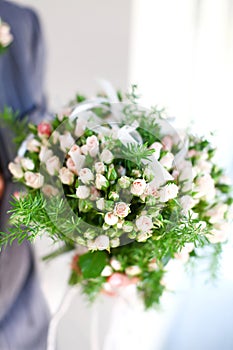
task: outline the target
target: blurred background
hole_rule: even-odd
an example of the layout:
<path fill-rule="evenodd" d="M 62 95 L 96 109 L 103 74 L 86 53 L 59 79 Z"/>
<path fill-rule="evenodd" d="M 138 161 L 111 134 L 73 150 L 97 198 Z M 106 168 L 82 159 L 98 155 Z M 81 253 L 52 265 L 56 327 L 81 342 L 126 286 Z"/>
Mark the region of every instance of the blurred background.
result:
<path fill-rule="evenodd" d="M 116 88 L 126 90 L 133 84 L 137 84 L 142 98 L 140 102 L 146 106 L 157 105 L 166 108 L 169 115 L 176 118 L 176 125 L 180 127 L 193 126 L 194 130 L 200 134 L 209 134 L 212 130 L 215 134 L 215 142 L 218 148 L 217 157 L 221 164 L 227 168 L 228 174 L 232 176 L 233 168 L 233 143 L 232 132 L 233 106 L 232 102 L 233 78 L 233 0 L 98 0 L 68 0 L 64 2 L 60 0 L 18 0 L 17 2 L 31 6 L 40 14 L 47 46 L 46 90 L 51 111 L 57 111 L 79 92 L 92 95 L 98 91 L 98 79 L 102 78 L 110 81 Z M 64 292 L 68 275 L 70 257 L 63 257 L 47 266 L 40 264 L 41 276 L 44 290 L 52 312 L 56 310 Z M 226 280 L 232 280 L 231 263 L 231 249 L 226 249 L 223 270 Z M 36 247 L 39 257 L 48 249 L 48 242 L 38 242 Z M 63 339 L 60 339 L 61 344 L 68 344 L 63 331 Z M 66 326 L 67 328 L 71 321 L 68 316 Z M 80 310 L 81 306 L 76 306 L 76 310 Z M 68 350 L 73 350 L 71 344 Z"/>

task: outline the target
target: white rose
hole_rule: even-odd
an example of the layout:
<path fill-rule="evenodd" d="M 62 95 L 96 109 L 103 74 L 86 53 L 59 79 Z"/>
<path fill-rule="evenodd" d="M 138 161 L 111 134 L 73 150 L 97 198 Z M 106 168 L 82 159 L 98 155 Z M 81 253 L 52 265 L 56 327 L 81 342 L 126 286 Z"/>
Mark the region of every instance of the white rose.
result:
<path fill-rule="evenodd" d="M 115 248 L 120 246 L 120 240 L 117 236 L 116 238 L 114 238 L 110 240 L 110 244 L 111 248 Z"/>
<path fill-rule="evenodd" d="M 121 270 L 122 267 L 121 264 L 117 259 L 113 258 L 110 260 L 110 263 L 112 267 L 115 271 L 117 271 Z"/>
<path fill-rule="evenodd" d="M 101 274 L 102 277 L 108 277 L 112 275 L 113 271 L 111 267 L 112 266 L 106 265 L 102 271 Z"/>
<path fill-rule="evenodd" d="M 160 156 L 160 152 L 163 146 L 160 142 L 156 142 L 154 143 L 148 148 L 153 149 L 156 151 L 153 153 L 153 157 L 154 156 L 156 160 L 158 160 Z"/>
<path fill-rule="evenodd" d="M 109 212 L 108 214 L 107 212 L 104 219 L 106 224 L 110 226 L 112 226 L 116 225 L 118 221 L 118 217 L 116 215 L 115 216 L 113 212 Z"/>
<path fill-rule="evenodd" d="M 26 144 L 26 147 L 28 151 L 33 152 L 39 152 L 41 144 L 40 142 L 35 139 L 30 139 L 32 140 L 28 140 Z"/>
<path fill-rule="evenodd" d="M 21 164 L 15 164 L 17 163 L 10 162 L 8 166 L 8 168 L 12 175 L 17 179 L 18 179 L 22 178 L 24 174 L 22 169 L 20 165 Z"/>
<path fill-rule="evenodd" d="M 112 162 L 114 158 L 112 152 L 106 149 L 104 149 L 100 155 L 100 158 L 102 162 L 108 164 L 112 163 Z"/>
<path fill-rule="evenodd" d="M 105 250 L 109 248 L 109 237 L 105 235 L 102 235 L 98 236 L 95 240 L 95 244 L 97 249 L 100 250 Z"/>
<path fill-rule="evenodd" d="M 26 171 L 24 175 L 26 185 L 32 188 L 37 189 L 41 188 L 43 186 L 44 182 L 44 176 L 38 173 L 34 173 L 29 171 Z"/>
<path fill-rule="evenodd" d="M 160 160 L 160 164 L 166 168 L 166 169 L 170 170 L 172 167 L 174 159 L 174 155 L 172 153 L 168 152 L 167 154 L 163 156 Z"/>
<path fill-rule="evenodd" d="M 70 132 L 67 132 L 63 135 L 59 135 L 59 137 L 60 147 L 63 152 L 66 152 L 71 149 L 72 146 L 74 145 L 75 141 L 72 136 Z"/>
<path fill-rule="evenodd" d="M 98 139 L 95 135 L 91 135 L 93 136 L 88 137 L 86 141 L 86 144 L 88 152 L 91 156 L 92 157 L 94 157 L 98 154 L 99 150 L 99 143 Z"/>
<path fill-rule="evenodd" d="M 60 165 L 61 167 L 59 159 L 57 156 L 53 156 L 47 160 L 46 163 L 46 169 L 48 173 L 52 176 L 54 176 L 60 169 Z"/>
<path fill-rule="evenodd" d="M 113 191 L 112 190 L 109 194 L 108 198 L 111 200 L 114 200 L 115 201 L 119 199 L 119 194 L 117 192 Z"/>
<path fill-rule="evenodd" d="M 225 204 L 219 203 L 212 208 L 208 210 L 205 214 L 206 216 L 210 217 L 209 221 L 211 222 L 209 223 L 218 223 L 224 219 L 224 214 L 227 212 L 228 208 L 227 204 Z"/>
<path fill-rule="evenodd" d="M 95 169 L 96 173 L 103 174 L 105 171 L 105 166 L 103 162 L 99 162 L 95 163 Z"/>
<path fill-rule="evenodd" d="M 126 176 L 122 176 L 118 181 L 119 186 L 124 189 L 125 189 L 129 187 L 131 183 L 130 178 Z"/>
<path fill-rule="evenodd" d="M 53 156 L 53 154 L 52 150 L 48 149 L 46 146 L 42 146 L 39 154 L 39 158 L 42 163 L 46 163 L 47 160 Z"/>
<path fill-rule="evenodd" d="M 150 231 L 152 229 L 153 225 L 152 219 L 150 217 L 146 216 L 142 215 L 144 216 L 139 216 L 136 220 L 136 226 L 139 231 L 146 232 Z"/>
<path fill-rule="evenodd" d="M 95 180 L 96 186 L 96 188 L 100 190 L 109 186 L 107 185 L 109 184 L 108 181 L 105 176 L 101 175 L 102 174 L 97 174 L 96 177 L 96 182 Z"/>
<path fill-rule="evenodd" d="M 8 24 L 4 23 L 0 23 L 0 43 L 3 47 L 7 47 L 13 41 L 13 37 L 11 33 L 10 32 L 10 28 Z"/>
<path fill-rule="evenodd" d="M 179 190 L 177 185 L 173 184 L 167 184 L 159 191 L 160 201 L 162 202 L 166 202 L 171 199 L 176 198 Z"/>
<path fill-rule="evenodd" d="M 74 175 L 70 170 L 65 167 L 62 167 L 59 171 L 59 176 L 62 183 L 68 185 L 72 185 L 74 181 Z"/>
<path fill-rule="evenodd" d="M 105 206 L 105 202 L 104 198 L 100 198 L 100 199 L 96 201 L 96 205 L 99 210 L 103 211 Z"/>
<path fill-rule="evenodd" d="M 94 176 L 92 172 L 89 168 L 84 168 L 80 170 L 79 175 L 80 180 L 85 184 L 89 184 L 90 182 L 94 180 Z"/>
<path fill-rule="evenodd" d="M 127 216 L 129 214 L 130 210 L 129 205 L 125 204 L 127 203 L 121 202 L 117 202 L 119 203 L 116 203 L 114 210 L 114 214 L 121 218 L 123 218 Z"/>
<path fill-rule="evenodd" d="M 21 164 L 24 169 L 27 170 L 33 170 L 35 167 L 35 165 L 33 161 L 29 158 L 22 158 L 21 160 Z"/>
<path fill-rule="evenodd" d="M 143 179 L 137 179 L 134 181 L 133 182 L 131 186 L 131 193 L 136 196 L 141 196 L 144 192 L 145 188 L 146 190 L 146 185 L 147 185 L 145 180 Z"/>
<path fill-rule="evenodd" d="M 130 266 L 125 269 L 125 273 L 129 276 L 134 277 L 132 276 L 136 276 L 140 274 L 141 274 L 142 271 L 141 270 L 139 266 L 135 265 L 131 266 Z"/>
<path fill-rule="evenodd" d="M 58 189 L 50 185 L 47 184 L 42 187 L 42 191 L 45 195 L 49 197 L 54 196 L 55 196 L 59 193 Z"/>
<path fill-rule="evenodd" d="M 87 246 L 89 250 L 96 250 L 97 248 L 95 242 L 95 241 L 90 239 L 90 240 L 87 241 Z"/>
<path fill-rule="evenodd" d="M 76 196 L 80 199 L 87 199 L 90 195 L 90 188 L 84 185 L 85 186 L 79 186 L 76 190 Z"/>

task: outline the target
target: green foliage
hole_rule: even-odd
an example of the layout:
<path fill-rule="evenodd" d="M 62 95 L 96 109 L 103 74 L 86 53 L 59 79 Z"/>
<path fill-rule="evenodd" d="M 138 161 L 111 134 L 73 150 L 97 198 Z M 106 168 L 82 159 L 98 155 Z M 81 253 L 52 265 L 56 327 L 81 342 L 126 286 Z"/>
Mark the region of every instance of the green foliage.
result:
<path fill-rule="evenodd" d="M 146 271 L 142 274 L 142 278 L 138 286 L 138 289 L 141 293 L 143 297 L 144 302 L 146 309 L 156 306 L 158 306 L 160 299 L 161 296 L 165 288 L 161 283 L 162 278 L 164 275 L 164 271 L 162 270 L 159 270 L 155 271 Z"/>
<path fill-rule="evenodd" d="M 125 146 L 122 150 L 123 155 L 125 158 L 126 159 L 131 160 L 138 165 L 141 164 L 142 160 L 146 160 L 150 161 L 151 159 L 150 160 L 151 155 L 156 151 L 153 149 L 148 149 L 148 147 L 147 143 L 145 144 L 140 145 L 138 144 L 128 144 L 126 148 Z"/>
<path fill-rule="evenodd" d="M 83 278 L 87 279 L 91 278 L 95 278 L 99 276 L 106 265 L 107 263 L 107 253 L 103 251 L 98 251 L 94 252 L 89 252 L 80 256 L 79 261 L 79 265 L 81 269 L 83 277 Z"/>
<path fill-rule="evenodd" d="M 12 131 L 15 136 L 14 141 L 16 145 L 20 146 L 21 144 L 29 134 L 29 127 L 28 120 L 29 119 L 25 118 L 22 120 L 18 118 L 18 113 L 12 112 L 14 111 L 10 108 L 5 107 L 3 113 L 0 113 L 0 120 L 3 127 L 7 127 L 8 128 Z"/>
<path fill-rule="evenodd" d="M 54 241 L 61 240 L 72 245 L 74 240 L 72 238 L 77 230 L 80 219 L 75 216 L 67 216 L 67 208 L 63 199 L 53 198 L 48 202 L 39 191 L 35 191 L 23 196 L 18 200 L 14 198 L 11 204 L 12 208 L 9 212 L 11 215 L 11 222 L 12 226 L 10 226 L 8 232 L 1 232 L 0 237 L 0 246 L 5 246 L 9 243 L 10 245 L 16 239 L 20 245 L 25 239 L 32 241 L 38 236 L 42 235 L 45 231 Z"/>
<path fill-rule="evenodd" d="M 106 280 L 107 279 L 103 277 L 99 277 L 94 279 L 89 279 L 82 283 L 82 289 L 84 294 L 87 295 L 90 302 L 93 302 L 100 293 L 102 291 L 103 285 L 103 284 Z"/>

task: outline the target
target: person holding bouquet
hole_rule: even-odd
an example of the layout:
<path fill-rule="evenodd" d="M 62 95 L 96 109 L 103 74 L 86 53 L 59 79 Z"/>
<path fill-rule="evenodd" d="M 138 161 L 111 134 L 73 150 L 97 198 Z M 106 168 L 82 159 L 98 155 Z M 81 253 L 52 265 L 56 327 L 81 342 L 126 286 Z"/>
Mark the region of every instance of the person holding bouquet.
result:
<path fill-rule="evenodd" d="M 21 7 L 16 4 L 0 0 L 0 17 L 2 22 L 7 23 L 6 27 L 11 29 L 12 41 L 0 56 L 0 113 L 4 111 L 5 107 L 10 107 L 20 122 L 27 116 L 30 122 L 38 123 L 45 117 L 46 107 L 43 88 L 44 47 L 39 20 L 35 12 L 29 8 Z M 0 252 L 0 350 L 12 349 L 23 350 L 42 350 L 46 348 L 46 342 L 49 320 L 49 313 L 39 285 L 32 248 L 25 242 L 20 246 L 13 244 Z M 0 124 L 0 232 L 6 231 L 8 220 L 7 213 L 12 194 L 19 188 L 13 183 L 7 165 L 13 159 L 15 155 L 11 131 Z"/>

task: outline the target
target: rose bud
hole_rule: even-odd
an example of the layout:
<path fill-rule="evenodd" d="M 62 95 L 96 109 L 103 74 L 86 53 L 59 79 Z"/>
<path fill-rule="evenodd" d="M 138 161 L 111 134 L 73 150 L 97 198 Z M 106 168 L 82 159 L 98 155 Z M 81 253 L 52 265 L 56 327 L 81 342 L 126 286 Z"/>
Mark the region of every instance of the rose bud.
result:
<path fill-rule="evenodd" d="M 37 129 L 38 131 L 38 135 L 41 137 L 46 136 L 44 137 L 48 137 L 50 136 L 52 131 L 51 124 L 47 122 L 42 122 L 38 125 Z"/>

